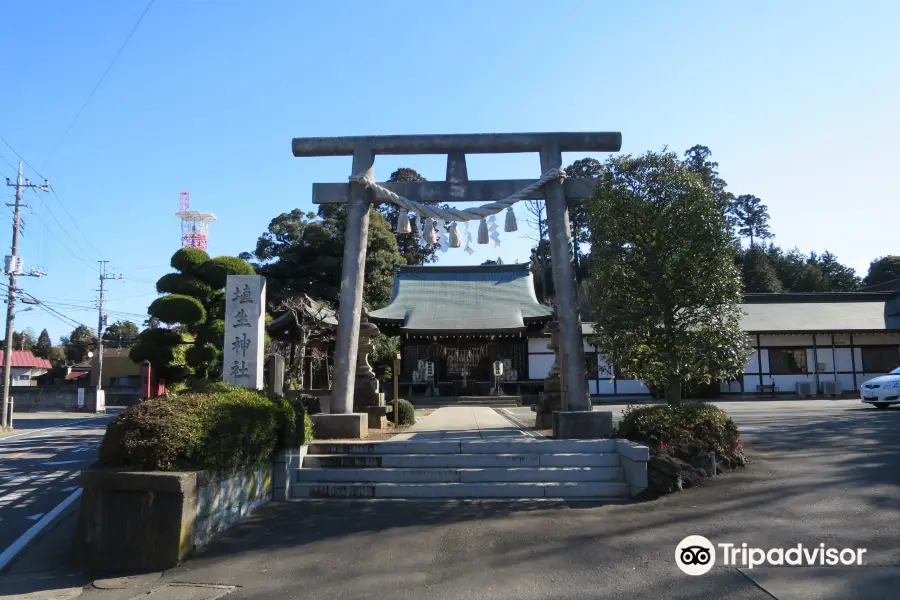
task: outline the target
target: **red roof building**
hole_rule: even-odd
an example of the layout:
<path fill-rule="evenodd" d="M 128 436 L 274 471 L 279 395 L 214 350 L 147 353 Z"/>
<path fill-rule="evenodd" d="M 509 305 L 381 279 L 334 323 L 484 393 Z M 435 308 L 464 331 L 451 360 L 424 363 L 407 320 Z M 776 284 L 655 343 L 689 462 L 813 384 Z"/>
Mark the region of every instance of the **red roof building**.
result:
<path fill-rule="evenodd" d="M 50 360 L 36 357 L 31 351 L 14 351 L 12 353 L 12 358 L 11 367 L 16 368 L 38 368 L 51 370 L 53 366 Z M 0 365 L 5 366 L 5 353 L 0 350 Z"/>

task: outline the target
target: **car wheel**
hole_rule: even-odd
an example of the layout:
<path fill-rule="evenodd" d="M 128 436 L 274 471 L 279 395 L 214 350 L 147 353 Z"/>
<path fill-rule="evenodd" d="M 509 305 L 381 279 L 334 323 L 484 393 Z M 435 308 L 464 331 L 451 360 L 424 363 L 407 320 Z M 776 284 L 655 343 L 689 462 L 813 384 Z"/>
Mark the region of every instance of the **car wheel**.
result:
<path fill-rule="evenodd" d="M 888 403 L 873 403 L 874 406 L 878 409 L 887 409 L 889 405 Z"/>

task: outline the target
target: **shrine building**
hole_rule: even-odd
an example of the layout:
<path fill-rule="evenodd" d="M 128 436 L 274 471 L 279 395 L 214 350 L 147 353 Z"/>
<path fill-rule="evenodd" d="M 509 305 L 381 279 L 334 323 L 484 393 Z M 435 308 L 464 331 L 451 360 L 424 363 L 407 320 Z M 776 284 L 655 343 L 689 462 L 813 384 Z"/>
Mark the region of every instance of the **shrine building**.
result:
<path fill-rule="evenodd" d="M 401 384 L 417 395 L 426 390 L 420 369 L 423 360 L 434 363 L 436 391 L 442 396 L 488 395 L 494 384 L 491 365 L 498 360 L 505 362 L 504 394 L 515 395 L 540 391 L 554 361 L 546 328 L 554 318 L 552 308 L 538 303 L 529 264 L 510 265 L 397 267 L 390 304 L 366 315 L 384 334 L 401 337 Z M 900 367 L 900 282 L 881 291 L 810 294 L 745 294 L 741 326 L 753 349 L 743 374 L 733 381 L 716 383 L 702 392 L 707 396 L 766 393 L 853 392 L 866 380 Z M 582 324 L 589 389 L 592 396 L 645 396 L 651 392 L 643 382 L 623 378 L 600 360 L 598 349 L 588 341 L 594 325 Z"/>

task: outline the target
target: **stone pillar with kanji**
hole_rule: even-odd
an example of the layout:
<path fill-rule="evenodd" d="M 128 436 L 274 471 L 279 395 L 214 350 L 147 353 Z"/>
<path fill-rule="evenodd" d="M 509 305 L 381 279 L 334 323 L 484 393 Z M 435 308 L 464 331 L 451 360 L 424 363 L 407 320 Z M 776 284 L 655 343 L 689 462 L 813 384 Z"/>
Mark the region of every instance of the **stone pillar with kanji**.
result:
<path fill-rule="evenodd" d="M 257 275 L 228 275 L 226 287 L 226 303 L 223 368 L 223 381 L 228 384 L 259 390 L 264 389 L 265 284 L 265 278 Z"/>

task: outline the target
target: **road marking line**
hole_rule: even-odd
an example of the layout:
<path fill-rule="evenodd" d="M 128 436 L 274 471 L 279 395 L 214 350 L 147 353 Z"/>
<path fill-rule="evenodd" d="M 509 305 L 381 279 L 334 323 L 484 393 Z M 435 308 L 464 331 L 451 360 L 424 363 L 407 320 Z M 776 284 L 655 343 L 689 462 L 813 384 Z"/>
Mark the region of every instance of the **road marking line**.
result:
<path fill-rule="evenodd" d="M 41 463 L 42 466 L 54 466 L 72 464 L 79 463 L 83 461 L 77 460 L 64 460 L 62 461 L 50 461 Z"/>
<path fill-rule="evenodd" d="M 65 510 L 73 503 L 81 497 L 82 490 L 78 489 L 70 495 L 43 517 L 0 554 L 0 574 L 26 547 L 32 541 Z"/>
<path fill-rule="evenodd" d="M 86 421 L 97 419 L 103 417 L 107 417 L 110 415 L 94 415 L 96 416 L 85 417 L 81 419 L 58 425 L 36 430 L 31 430 L 16 434 L 7 435 L 0 438 L 0 444 L 5 440 L 40 432 L 82 423 Z"/>

